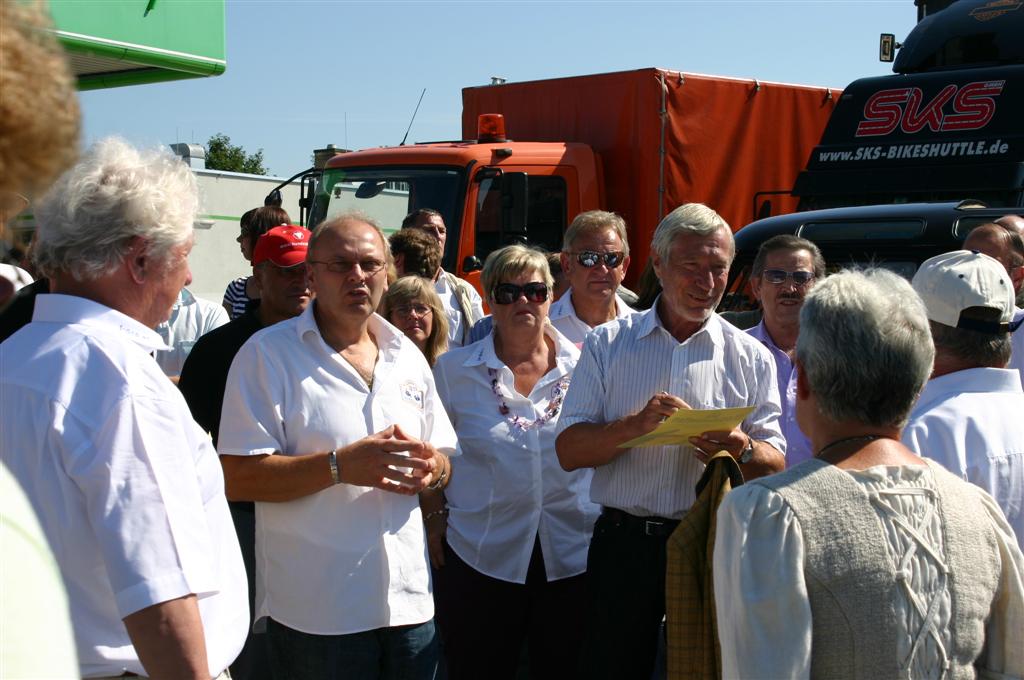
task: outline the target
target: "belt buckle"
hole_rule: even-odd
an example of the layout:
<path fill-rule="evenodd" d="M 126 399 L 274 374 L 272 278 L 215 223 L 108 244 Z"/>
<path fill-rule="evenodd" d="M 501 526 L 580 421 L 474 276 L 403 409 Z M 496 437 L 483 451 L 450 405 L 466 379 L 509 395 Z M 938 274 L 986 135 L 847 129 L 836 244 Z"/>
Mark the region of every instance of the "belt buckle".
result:
<path fill-rule="evenodd" d="M 651 520 L 644 520 L 644 531 L 645 535 L 650 536 L 658 536 L 658 530 L 663 526 L 662 522 Z"/>

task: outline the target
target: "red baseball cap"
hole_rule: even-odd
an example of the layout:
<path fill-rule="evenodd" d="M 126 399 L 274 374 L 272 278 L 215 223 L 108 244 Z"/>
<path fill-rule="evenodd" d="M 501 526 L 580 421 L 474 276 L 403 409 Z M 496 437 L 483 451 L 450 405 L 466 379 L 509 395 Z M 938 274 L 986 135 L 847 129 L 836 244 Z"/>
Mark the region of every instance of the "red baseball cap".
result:
<path fill-rule="evenodd" d="M 259 237 L 254 249 L 252 262 L 254 266 L 268 260 L 277 266 L 286 268 L 298 265 L 305 261 L 311 232 L 303 227 L 295 225 L 283 225 L 271 229 Z"/>

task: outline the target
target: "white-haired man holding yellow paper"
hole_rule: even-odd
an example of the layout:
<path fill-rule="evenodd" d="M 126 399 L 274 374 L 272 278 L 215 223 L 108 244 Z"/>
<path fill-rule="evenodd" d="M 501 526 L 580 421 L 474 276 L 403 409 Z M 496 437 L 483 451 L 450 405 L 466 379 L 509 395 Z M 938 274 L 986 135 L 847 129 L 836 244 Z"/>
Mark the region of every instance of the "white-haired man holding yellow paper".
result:
<path fill-rule="evenodd" d="M 695 500 L 694 488 L 709 456 L 724 449 L 736 458 L 747 479 L 783 469 L 785 444 L 778 421 L 781 413 L 773 358 L 760 343 L 713 313 L 723 294 L 735 249 L 731 229 L 717 213 L 701 204 L 686 204 L 673 211 L 660 222 L 652 241 L 652 263 L 664 291 L 650 310 L 597 327 L 587 338 L 560 416 L 557 453 L 564 469 L 595 467 L 590 499 L 604 507 L 594 531 L 588 558 L 588 633 L 584 648 L 585 678 L 647 677 L 653 667 L 659 626 L 664 615 L 665 544 L 669 535 Z M 620 448 L 621 444 L 652 431 L 679 409 L 716 409 L 754 406 L 754 410 L 739 426 L 727 431 L 710 431 L 673 445 Z"/>

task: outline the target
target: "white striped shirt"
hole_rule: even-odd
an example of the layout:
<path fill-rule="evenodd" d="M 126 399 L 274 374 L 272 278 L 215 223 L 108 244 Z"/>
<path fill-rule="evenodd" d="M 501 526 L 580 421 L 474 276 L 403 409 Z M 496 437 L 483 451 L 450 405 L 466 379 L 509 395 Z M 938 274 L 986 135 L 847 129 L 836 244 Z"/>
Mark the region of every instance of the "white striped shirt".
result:
<path fill-rule="evenodd" d="M 753 439 L 764 441 L 784 453 L 786 445 L 778 422 L 781 414 L 775 367 L 771 354 L 757 340 L 713 314 L 699 331 L 680 344 L 663 326 L 656 312 L 658 302 L 649 310 L 599 326 L 588 335 L 564 403 L 558 426 L 559 433 L 575 423 L 608 423 L 640 411 L 655 393 L 663 390 L 679 397 L 696 409 L 756 406 L 740 427 Z M 682 517 L 695 500 L 694 487 L 706 467 L 694 457 L 691 445 L 639 447 L 628 451 L 610 463 L 596 468 L 591 487 L 591 501 L 641 516 Z"/>

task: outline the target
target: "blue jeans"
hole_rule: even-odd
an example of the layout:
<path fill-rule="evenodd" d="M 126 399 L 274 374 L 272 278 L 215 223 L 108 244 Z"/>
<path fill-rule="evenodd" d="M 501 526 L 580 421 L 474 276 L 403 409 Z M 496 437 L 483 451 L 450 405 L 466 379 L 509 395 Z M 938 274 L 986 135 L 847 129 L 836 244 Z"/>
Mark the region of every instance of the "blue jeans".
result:
<path fill-rule="evenodd" d="M 268 618 L 267 629 L 270 651 L 270 661 L 275 680 L 434 680 L 438 662 L 439 648 L 433 620 L 417 625 L 382 628 L 358 633 L 343 635 L 318 635 L 299 632 Z"/>

